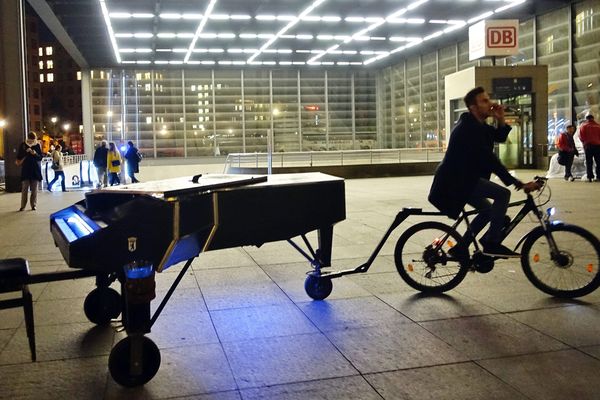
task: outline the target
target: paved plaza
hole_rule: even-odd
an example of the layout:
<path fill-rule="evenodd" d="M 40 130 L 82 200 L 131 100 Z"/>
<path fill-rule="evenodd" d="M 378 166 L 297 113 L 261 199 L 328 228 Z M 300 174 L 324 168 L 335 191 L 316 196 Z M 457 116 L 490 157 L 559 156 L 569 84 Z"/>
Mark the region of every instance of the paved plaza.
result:
<path fill-rule="evenodd" d="M 410 217 L 394 233 L 368 272 L 335 279 L 333 292 L 325 301 L 312 301 L 304 292 L 304 278 L 311 266 L 286 242 L 269 243 L 259 248 L 236 248 L 202 254 L 195 260 L 149 335 L 161 350 L 162 364 L 155 378 L 143 387 L 125 389 L 114 382 L 107 371 L 108 356 L 113 345 L 125 336 L 110 326 L 95 326 L 86 319 L 82 306 L 85 297 L 95 286 L 92 278 L 32 285 L 39 361 L 31 363 L 21 309 L 0 310 L 0 398 L 5 399 L 275 399 L 540 399 L 596 399 L 600 398 L 600 290 L 577 300 L 557 300 L 539 291 L 526 280 L 518 260 L 502 261 L 488 274 L 470 273 L 458 287 L 442 296 L 424 297 L 403 282 L 396 271 L 393 254 L 396 241 L 403 230 L 424 218 Z M 426 200 L 432 176 L 346 180 L 347 219 L 334 227 L 333 269 L 353 268 L 365 262 L 401 207 L 420 207 L 431 209 Z M 0 193 L 0 257 L 27 257 L 34 274 L 68 269 L 49 233 L 49 214 L 84 198 L 82 191 L 39 193 L 37 211 L 19 212 L 20 193 Z M 559 208 L 555 218 L 583 226 L 600 237 L 600 183 L 553 181 L 551 205 Z M 143 166 L 139 178 L 144 181 L 170 176 L 222 171 L 222 166 L 196 167 L 190 165 L 170 168 Z M 177 266 L 157 275 L 157 306 L 181 267 Z M 536 224 L 527 217 L 507 241 L 511 245 Z M 523 181 L 544 171 L 516 171 Z M 523 193 L 513 192 L 513 199 L 523 198 Z"/>

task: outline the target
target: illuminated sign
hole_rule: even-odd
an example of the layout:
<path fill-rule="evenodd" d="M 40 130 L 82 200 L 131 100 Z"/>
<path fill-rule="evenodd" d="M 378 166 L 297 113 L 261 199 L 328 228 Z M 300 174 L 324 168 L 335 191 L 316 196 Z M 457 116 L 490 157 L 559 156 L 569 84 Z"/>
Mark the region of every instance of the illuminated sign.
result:
<path fill-rule="evenodd" d="M 484 20 L 469 27 L 469 60 L 471 61 L 490 56 L 505 56 L 518 54 L 518 34 L 519 20 Z"/>
<path fill-rule="evenodd" d="M 304 108 L 305 111 L 319 111 L 320 109 L 321 108 L 317 105 L 305 105 Z"/>

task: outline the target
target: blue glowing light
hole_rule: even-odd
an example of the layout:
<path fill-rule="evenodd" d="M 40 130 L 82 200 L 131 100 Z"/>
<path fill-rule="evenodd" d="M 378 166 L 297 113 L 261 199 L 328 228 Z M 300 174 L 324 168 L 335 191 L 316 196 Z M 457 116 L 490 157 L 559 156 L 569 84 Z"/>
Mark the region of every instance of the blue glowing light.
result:
<path fill-rule="evenodd" d="M 552 216 L 556 214 L 556 209 L 555 207 L 551 207 L 547 209 L 546 212 L 548 216 Z"/>
<path fill-rule="evenodd" d="M 124 145 L 123 144 L 120 148 L 121 153 L 122 152 L 125 152 L 127 149 L 128 148 Z"/>

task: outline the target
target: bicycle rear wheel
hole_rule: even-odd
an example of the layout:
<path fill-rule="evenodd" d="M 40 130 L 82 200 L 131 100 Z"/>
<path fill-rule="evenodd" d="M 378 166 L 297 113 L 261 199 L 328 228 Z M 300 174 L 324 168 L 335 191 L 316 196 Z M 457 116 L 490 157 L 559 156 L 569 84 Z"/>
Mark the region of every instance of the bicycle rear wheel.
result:
<path fill-rule="evenodd" d="M 600 243 L 596 237 L 588 231 L 577 226 L 569 225 L 550 225 L 550 231 L 560 253 L 553 259 L 547 236 L 541 227 L 532 232 L 525 241 L 521 254 L 521 263 L 525 274 L 532 284 L 540 290 L 553 296 L 564 298 L 571 298 L 583 296 L 589 294 L 600 286 Z"/>
<path fill-rule="evenodd" d="M 464 279 L 469 269 L 467 265 L 463 266 L 457 260 L 453 260 L 448 257 L 446 252 L 461 240 L 461 235 L 449 226 L 439 222 L 424 222 L 415 225 L 406 230 L 399 239 L 395 248 L 395 262 L 397 270 L 404 281 L 412 287 L 424 293 L 441 293 L 454 288 Z"/>

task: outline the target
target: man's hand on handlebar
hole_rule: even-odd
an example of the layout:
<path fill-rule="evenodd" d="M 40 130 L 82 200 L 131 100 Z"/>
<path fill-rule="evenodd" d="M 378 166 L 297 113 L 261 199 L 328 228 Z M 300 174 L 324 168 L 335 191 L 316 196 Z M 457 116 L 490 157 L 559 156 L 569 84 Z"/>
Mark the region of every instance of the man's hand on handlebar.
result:
<path fill-rule="evenodd" d="M 542 182 L 535 180 L 523 184 L 519 189 L 523 189 L 526 194 L 527 194 L 531 192 L 539 190 L 542 188 L 543 184 Z"/>

